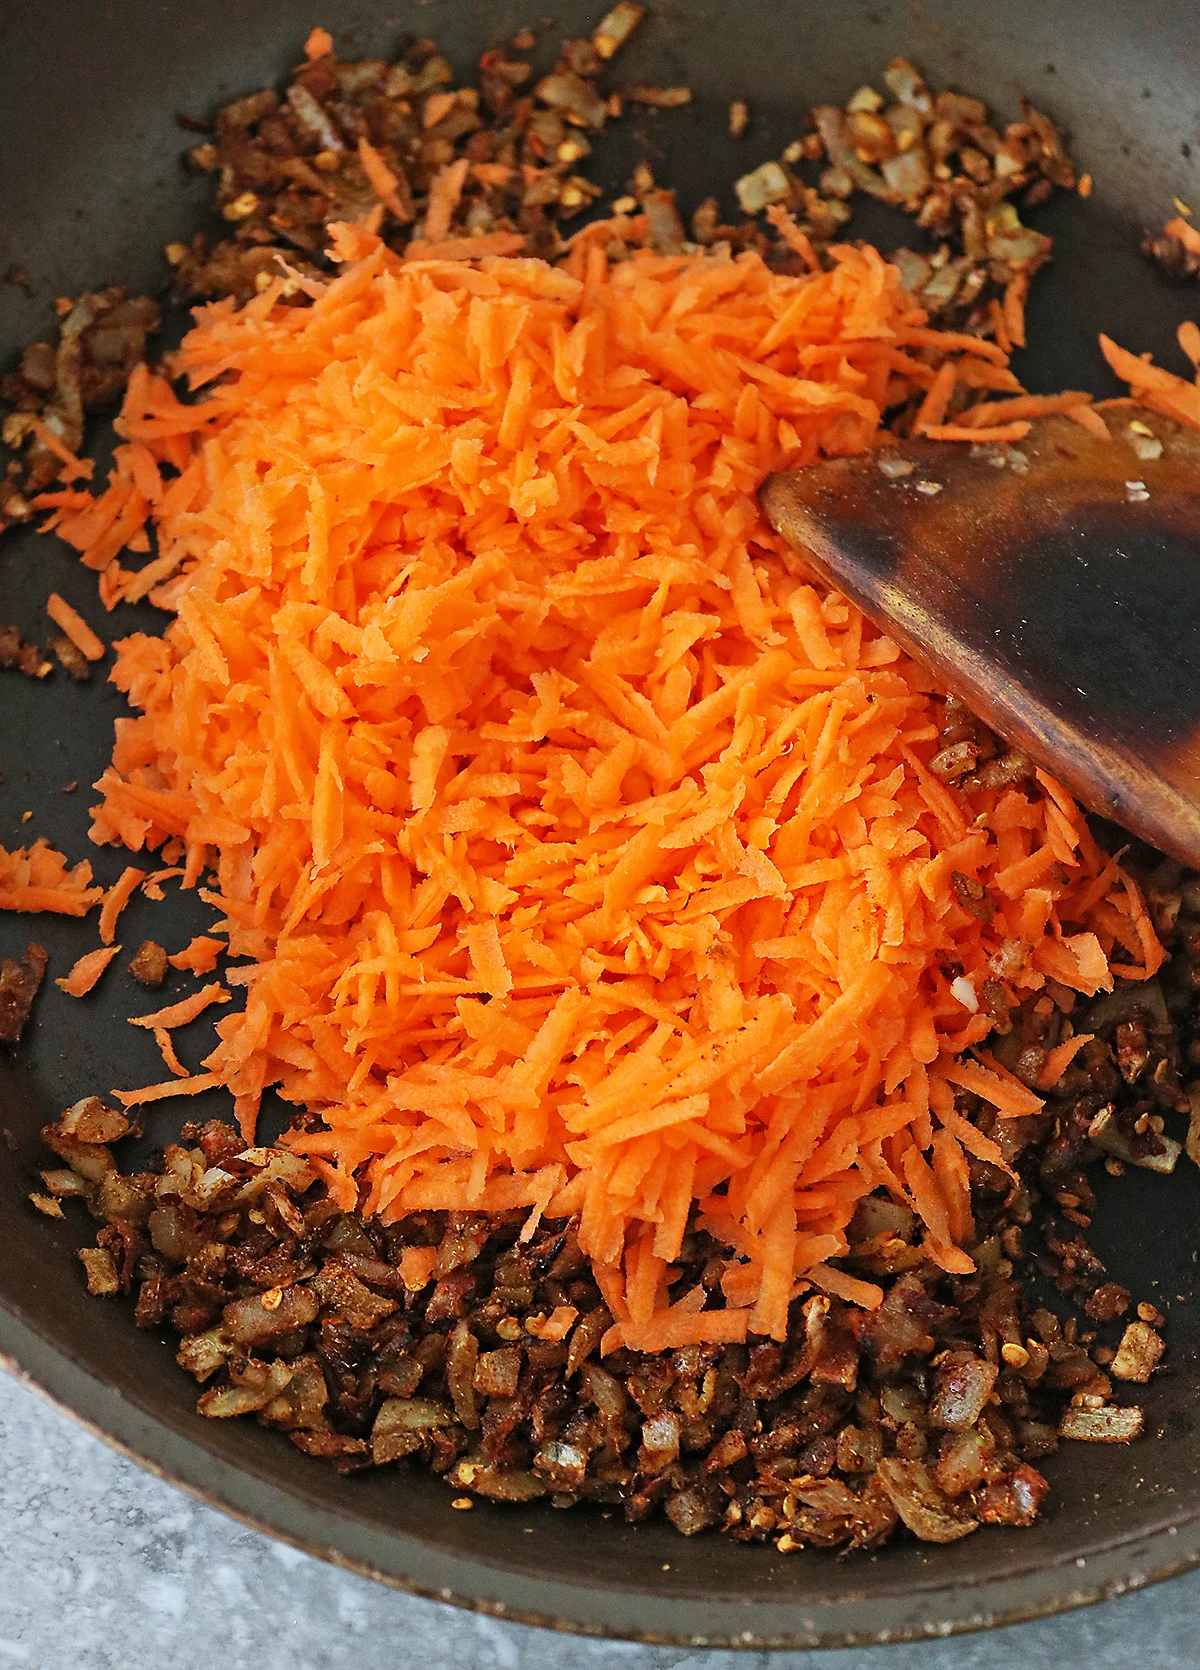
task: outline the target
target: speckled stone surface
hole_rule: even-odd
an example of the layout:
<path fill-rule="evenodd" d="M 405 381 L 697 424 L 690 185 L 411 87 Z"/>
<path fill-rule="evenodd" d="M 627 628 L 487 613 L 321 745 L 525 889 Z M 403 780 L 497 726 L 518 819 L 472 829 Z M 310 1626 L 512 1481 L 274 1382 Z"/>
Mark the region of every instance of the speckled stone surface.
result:
<path fill-rule="evenodd" d="M 443 1670 L 728 1670 L 781 1670 L 809 1655 L 708 1653 L 573 1639 L 487 1619 L 386 1590 L 249 1531 L 141 1471 L 0 1371 L 0 1669 L 22 1664 L 37 1670 L 271 1670 Z M 822 1670 L 979 1670 L 1052 1665 L 1058 1670 L 1164 1670 L 1200 1665 L 1200 1573 L 1082 1613 L 982 1636 L 938 1643 L 822 1654 Z"/>

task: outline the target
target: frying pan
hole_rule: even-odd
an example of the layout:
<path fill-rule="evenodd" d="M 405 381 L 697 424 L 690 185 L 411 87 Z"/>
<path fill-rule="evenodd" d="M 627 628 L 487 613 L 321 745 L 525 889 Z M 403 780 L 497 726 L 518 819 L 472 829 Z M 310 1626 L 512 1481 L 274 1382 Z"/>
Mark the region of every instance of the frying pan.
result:
<path fill-rule="evenodd" d="M 74 1253 L 82 1225 L 39 1218 L 24 1202 L 39 1163 L 38 1127 L 79 1096 L 155 1071 L 152 1043 L 122 1023 L 132 991 L 123 973 L 84 1005 L 46 996 L 17 1056 L 0 1061 L 0 1351 L 35 1383 L 151 1468 L 239 1517 L 332 1560 L 420 1593 L 563 1629 L 693 1645 L 847 1645 L 941 1634 L 1027 1618 L 1120 1592 L 1200 1563 L 1200 1438 L 1195 1429 L 1200 1314 L 1194 1302 L 1200 1174 L 1102 1176 L 1095 1242 L 1113 1277 L 1170 1313 L 1170 1368 L 1145 1389 L 1148 1437 L 1128 1449 L 1069 1445 L 1047 1465 L 1054 1492 L 1044 1517 L 1030 1530 L 991 1529 L 944 1549 L 899 1542 L 874 1557 L 789 1556 L 711 1536 L 685 1541 L 661 1524 L 633 1528 L 597 1512 L 488 1506 L 456 1513 L 440 1480 L 385 1471 L 345 1480 L 249 1422 L 202 1421 L 167 1340 L 136 1330 L 127 1311 L 86 1297 Z M 784 147 L 813 100 L 844 99 L 899 52 L 914 58 L 936 85 L 955 84 L 1011 115 L 1022 91 L 1061 120 L 1097 186 L 1089 202 L 1064 197 L 1037 219 L 1056 239 L 1056 264 L 1035 284 L 1024 378 L 1033 389 L 1111 388 L 1094 344 L 1099 328 L 1174 365 L 1173 330 L 1192 302 L 1137 254 L 1139 228 L 1163 221 L 1174 195 L 1199 202 L 1200 114 L 1193 70 L 1200 6 L 1193 0 L 912 0 L 665 0 L 616 64 L 616 80 L 692 85 L 693 106 L 605 138 L 600 177 L 616 190 L 644 145 L 659 178 L 677 185 L 685 208 Z M 0 273 L 17 260 L 33 275 L 35 295 L 0 286 L 0 360 L 52 325 L 51 299 L 116 280 L 153 292 L 162 283 L 161 245 L 205 225 L 206 184 L 182 174 L 176 112 L 203 110 L 285 72 L 311 24 L 323 21 L 347 55 L 387 52 L 399 29 L 434 34 L 464 74 L 485 47 L 540 19 L 528 0 L 326 0 L 303 16 L 289 0 L 45 0 L 7 8 L 0 29 Z M 0 689 L 0 843 L 43 832 L 76 858 L 91 853 L 101 882 L 116 878 L 121 857 L 87 844 L 87 785 L 99 775 L 122 701 L 110 688 L 4 676 Z M 44 636 L 44 598 L 52 588 L 94 614 L 92 579 L 53 541 L 24 532 L 0 549 L 0 619 Z M 189 898 L 130 910 L 124 938 L 181 940 L 203 926 L 203 907 Z M 95 940 L 78 924 L 36 922 L 58 973 Z M 583 33 L 597 21 L 602 5 L 560 0 L 553 35 Z M 738 145 L 724 136 L 732 96 L 749 97 L 755 125 Z M 1 917 L 0 955 L 18 954 L 31 923 Z M 154 1112 L 147 1136 L 159 1144 L 176 1134 L 171 1115 Z M 883 219 L 860 224 L 885 244 L 904 232 Z M 149 608 L 112 624 L 125 630 L 162 623 Z"/>

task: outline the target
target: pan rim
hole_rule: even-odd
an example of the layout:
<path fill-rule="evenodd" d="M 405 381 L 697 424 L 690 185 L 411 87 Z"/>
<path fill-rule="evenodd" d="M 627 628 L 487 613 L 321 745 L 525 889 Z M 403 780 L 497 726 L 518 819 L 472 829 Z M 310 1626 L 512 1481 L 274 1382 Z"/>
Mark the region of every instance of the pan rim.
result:
<path fill-rule="evenodd" d="M 412 1548 L 430 1570 L 422 1576 L 392 1568 L 289 1522 L 288 1506 L 297 1517 L 307 1510 L 301 1497 L 246 1466 L 225 1463 L 196 1438 L 132 1403 L 4 1304 L 0 1302 L 0 1367 L 68 1419 L 146 1471 L 234 1521 L 341 1569 L 401 1592 L 497 1619 L 577 1636 L 683 1648 L 770 1651 L 854 1648 L 944 1639 L 1034 1621 L 1100 1603 L 1200 1568 L 1200 1509 L 1147 1530 L 1132 1529 L 1052 1562 L 1024 1562 L 1003 1574 L 902 1584 L 905 1591 L 928 1599 L 932 1615 L 919 1623 L 853 1625 L 853 1614 L 891 1607 L 893 1592 L 828 1600 L 772 1602 L 761 1595 L 743 1604 L 761 1618 L 764 1606 L 779 1613 L 780 1628 L 645 1628 L 613 1614 L 637 1609 L 638 1591 L 586 1586 L 575 1579 L 530 1579 L 504 1562 L 444 1552 L 397 1532 L 357 1527 L 369 1537 Z M 696 1611 L 695 1597 L 655 1597 L 658 1615 Z M 1033 1600 L 1004 1599 L 1008 1586 L 1025 1586 L 1039 1578 L 1045 1591 Z M 846 1614 L 846 1622 L 829 1627 L 812 1617 L 824 1607 Z M 265 1492 L 267 1506 L 251 1507 L 248 1497 Z M 352 1519 L 321 1509 L 332 1521 L 353 1525 Z M 221 1483 L 200 1477 L 206 1463 Z M 724 1605 L 735 1617 L 740 1608 L 732 1601 L 707 1604 Z M 532 1597 L 540 1590 L 556 1591 L 539 1602 Z"/>
<path fill-rule="evenodd" d="M 792 1600 L 722 1598 L 721 1628 L 690 1628 L 688 1614 L 712 1616 L 717 1607 L 686 1596 L 641 1596 L 628 1587 L 597 1589 L 583 1576 L 539 1584 L 492 1553 L 457 1554 L 435 1545 L 419 1549 L 410 1531 L 355 1524 L 352 1502 L 311 1512 L 311 1494 L 248 1459 L 238 1468 L 206 1448 L 204 1429 L 211 1424 L 121 1398 L 105 1359 L 84 1349 L 54 1322 L 32 1323 L 19 1297 L 0 1301 L 0 1356 L 25 1384 L 142 1467 L 249 1527 L 393 1588 L 499 1618 L 587 1636 L 687 1647 L 779 1648 L 852 1647 L 935 1639 L 1049 1616 L 1142 1587 L 1200 1566 L 1200 1504 L 1166 1522 L 1167 1508 L 1149 1526 L 1096 1534 L 1094 1544 L 1053 1555 L 1025 1556 L 1019 1550 L 1009 1571 L 974 1573 L 893 1581 L 882 1593 Z M 346 1545 L 360 1547 L 367 1536 L 399 1567 L 421 1568 L 422 1581 L 340 1548 L 327 1527 L 347 1529 Z M 642 1617 L 656 1613 L 657 1630 L 628 1622 L 642 1599 Z M 528 1599 L 536 1589 L 548 1601 L 542 1606 L 516 1604 L 518 1590 Z M 901 1602 L 912 1595 L 927 1616 L 916 1621 Z M 213 1489 L 212 1474 L 230 1474 L 229 1488 Z M 744 1617 L 761 1627 L 728 1634 Z M 313 1536 L 312 1525 L 322 1525 L 323 1541 Z M 184 1451 L 184 1466 L 168 1459 Z M 1082 1553 L 1083 1570 L 1072 1563 Z"/>

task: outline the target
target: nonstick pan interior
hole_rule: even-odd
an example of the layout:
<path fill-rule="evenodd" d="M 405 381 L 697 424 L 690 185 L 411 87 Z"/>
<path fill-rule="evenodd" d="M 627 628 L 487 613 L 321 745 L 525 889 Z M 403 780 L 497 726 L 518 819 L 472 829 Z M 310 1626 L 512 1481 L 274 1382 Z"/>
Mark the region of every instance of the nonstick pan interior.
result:
<path fill-rule="evenodd" d="M 1148 1438 L 1127 1450 L 1068 1446 L 1047 1465 L 1054 1492 L 1045 1517 L 1029 1530 L 990 1529 L 946 1549 L 899 1543 L 873 1558 L 790 1557 L 713 1536 L 686 1542 L 661 1524 L 632 1529 L 595 1513 L 489 1507 L 456 1514 L 440 1481 L 388 1472 L 345 1480 L 248 1422 L 205 1422 L 194 1414 L 195 1389 L 164 1339 L 136 1331 L 126 1310 L 87 1299 L 73 1253 L 80 1224 L 40 1219 L 23 1201 L 40 1163 L 37 1128 L 78 1096 L 155 1071 L 152 1043 L 123 1024 L 129 986 L 117 979 L 84 1005 L 46 995 L 19 1055 L 0 1060 L 0 1223 L 0 1349 L 54 1395 L 150 1465 L 240 1516 L 335 1560 L 428 1594 L 569 1629 L 702 1644 L 829 1644 L 906 1638 L 1025 1617 L 1090 1600 L 1200 1561 L 1200 1442 L 1193 1426 L 1200 1326 L 1194 1301 L 1200 1174 L 1103 1176 L 1094 1239 L 1114 1278 L 1170 1313 L 1170 1368 L 1147 1389 Z M 1035 284 L 1024 378 L 1032 389 L 1083 387 L 1113 393 L 1094 342 L 1099 328 L 1180 368 L 1172 336 L 1195 294 L 1172 286 L 1137 254 L 1138 233 L 1196 190 L 1197 101 L 1191 71 L 1200 6 L 1159 0 L 1094 0 L 1086 7 L 1033 0 L 941 0 L 923 5 L 853 0 L 675 0 L 659 8 L 618 63 L 616 80 L 692 85 L 694 105 L 612 136 L 601 164 L 618 190 L 643 144 L 660 179 L 678 186 L 685 208 L 784 147 L 814 99 L 843 99 L 899 52 L 915 58 L 934 82 L 981 94 L 1007 116 L 1024 90 L 1070 129 L 1075 155 L 1097 180 L 1094 197 L 1056 202 L 1037 222 L 1056 237 L 1056 264 Z M 294 61 L 310 24 L 323 21 L 347 55 L 386 51 L 400 29 L 433 34 L 464 73 L 485 46 L 540 18 L 517 0 L 441 0 L 373 6 L 330 0 L 303 18 L 287 1 L 47 0 L 7 11 L 0 29 L 0 273 L 18 261 L 33 275 L 35 295 L 0 286 L 0 360 L 50 326 L 53 297 L 114 281 L 153 291 L 162 281 L 161 245 L 204 225 L 206 184 L 182 173 L 176 117 L 265 84 Z M 40 832 L 113 880 L 122 856 L 88 846 L 86 808 L 122 703 L 113 690 L 5 677 L 0 690 L 0 842 L 10 847 Z M 0 617 L 37 636 L 48 590 L 94 608 L 94 582 L 56 542 L 23 532 L 0 547 Z M 126 936 L 182 939 L 206 919 L 196 901 L 130 908 Z M 37 921 L 58 974 L 95 941 L 82 925 Z M 604 8 L 571 0 L 557 7 L 554 34 L 583 32 Z M 727 102 L 749 98 L 755 126 L 738 145 L 725 138 Z M 32 924 L 0 916 L 0 955 L 18 953 Z M 176 1133 L 175 1115 L 155 1112 L 147 1134 L 159 1144 Z M 114 628 L 161 627 L 161 615 L 127 610 Z M 886 243 L 900 227 L 859 223 Z"/>

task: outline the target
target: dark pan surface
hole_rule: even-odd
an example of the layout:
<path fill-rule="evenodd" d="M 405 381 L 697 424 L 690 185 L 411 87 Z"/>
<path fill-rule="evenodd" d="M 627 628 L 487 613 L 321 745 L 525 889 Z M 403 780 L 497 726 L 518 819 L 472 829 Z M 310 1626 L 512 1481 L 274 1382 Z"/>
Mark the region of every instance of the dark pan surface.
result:
<path fill-rule="evenodd" d="M 701 1644 L 843 1644 L 938 1634 L 1036 1615 L 1133 1587 L 1200 1562 L 1200 1440 L 1194 1426 L 1200 1321 L 1194 1301 L 1200 1175 L 1189 1165 L 1170 1180 L 1139 1172 L 1105 1188 L 1116 1211 L 1099 1214 L 1097 1243 L 1115 1277 L 1170 1312 L 1171 1367 L 1147 1391 L 1149 1438 L 1126 1451 L 1068 1447 L 1049 1466 L 1054 1492 L 1047 1516 L 1029 1531 L 990 1530 L 942 1550 L 902 1544 L 873 1559 L 783 1558 L 773 1551 L 547 1509 L 454 1511 L 440 1481 L 386 1472 L 345 1481 L 248 1422 L 204 1422 L 193 1413 L 195 1389 L 162 1339 L 135 1331 L 128 1315 L 86 1297 L 73 1253 L 76 1225 L 41 1219 L 23 1202 L 38 1163 L 37 1127 L 79 1095 L 155 1072 L 153 1045 L 122 1022 L 134 989 L 123 972 L 84 1004 L 48 992 L 19 1056 L 0 1060 L 0 1223 L 0 1349 L 54 1395 L 149 1465 L 240 1516 L 327 1557 L 429 1595 L 574 1630 Z M 1057 236 L 1058 263 L 1035 287 L 1026 380 L 1036 390 L 1080 385 L 1111 393 L 1094 341 L 1099 327 L 1178 366 L 1171 334 L 1195 294 L 1172 289 L 1136 254 L 1137 226 L 1164 219 L 1174 193 L 1200 203 L 1198 102 L 1192 71 L 1199 5 L 1168 0 L 1094 0 L 1086 7 L 1033 0 L 937 0 L 928 4 L 808 0 L 668 0 L 618 65 L 617 79 L 691 83 L 698 94 L 692 109 L 645 123 L 644 134 L 660 178 L 680 185 L 686 205 L 783 148 L 813 99 L 845 97 L 899 51 L 914 57 L 936 83 L 954 83 L 1011 113 L 1023 89 L 1073 129 L 1076 154 L 1097 179 L 1095 197 L 1053 205 L 1038 223 Z M 49 325 L 51 298 L 118 279 L 140 288 L 160 283 L 160 246 L 201 222 L 204 185 L 181 175 L 175 115 L 260 86 L 286 68 L 318 13 L 347 53 L 386 49 L 399 28 L 435 33 L 463 71 L 486 45 L 538 16 L 518 0 L 397 0 L 385 7 L 326 0 L 310 17 L 283 1 L 50 0 L 6 9 L 0 28 L 0 272 L 19 259 L 34 275 L 36 297 L 0 286 L 0 359 Z M 76 857 L 88 854 L 86 807 L 122 702 L 112 690 L 6 677 L 0 685 L 0 843 L 45 833 Z M 0 617 L 38 635 L 51 588 L 96 616 L 94 584 L 61 547 L 26 534 L 0 549 Z M 54 975 L 95 942 L 93 927 L 0 916 L 0 954 L 15 954 L 34 930 L 52 952 Z M 129 951 L 149 932 L 175 946 L 205 920 L 198 903 L 134 906 L 121 927 Z M 738 147 L 723 137 L 729 97 L 750 97 L 756 126 Z M 592 26 L 604 7 L 566 0 L 556 15 L 566 33 Z M 610 180 L 619 187 L 635 154 L 632 133 L 611 140 Z M 158 1143 L 175 1134 L 175 1114 L 153 1113 L 147 1135 Z M 122 615 L 117 631 L 162 621 L 149 610 Z M 121 854 L 94 855 L 101 880 L 117 875 Z"/>

